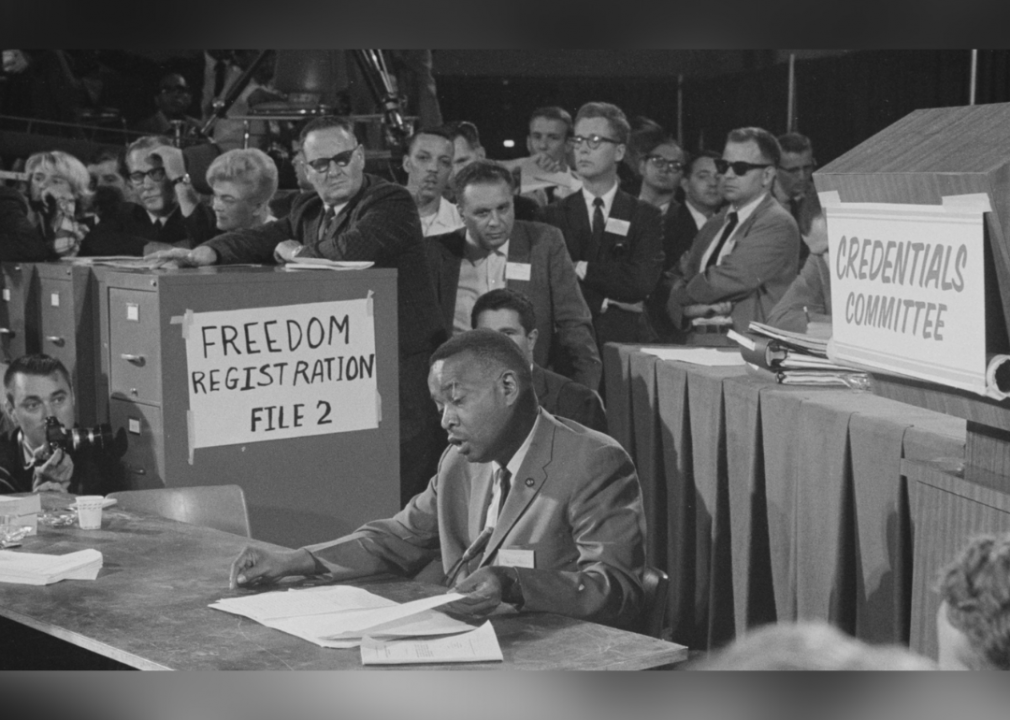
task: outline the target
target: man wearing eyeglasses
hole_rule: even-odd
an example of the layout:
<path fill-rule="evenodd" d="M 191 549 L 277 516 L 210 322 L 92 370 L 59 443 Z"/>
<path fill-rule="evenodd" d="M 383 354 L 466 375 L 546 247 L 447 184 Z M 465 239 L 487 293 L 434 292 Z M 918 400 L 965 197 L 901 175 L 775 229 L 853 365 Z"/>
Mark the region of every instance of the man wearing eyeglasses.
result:
<path fill-rule="evenodd" d="M 775 196 L 790 212 L 797 222 L 804 241 L 800 247 L 800 266 L 802 267 L 810 251 L 807 239 L 810 234 L 812 221 L 817 215 L 821 214 L 821 208 L 811 176 L 816 167 L 810 139 L 799 133 L 785 133 L 778 138 L 782 151 L 782 156 L 778 166 L 774 192 Z"/>
<path fill-rule="evenodd" d="M 655 338 L 644 310 L 643 301 L 655 288 L 662 270 L 662 218 L 660 210 L 618 188 L 618 165 L 626 153 L 630 127 L 623 110 L 609 103 L 591 102 L 583 105 L 577 113 L 572 143 L 576 169 L 583 182 L 582 190 L 542 209 L 538 218 L 561 229 L 579 279 L 581 289 L 592 314 L 599 348 L 607 342 L 648 342 Z"/>
<path fill-rule="evenodd" d="M 730 327 L 745 332 L 751 320 L 764 322 L 797 273 L 799 235 L 795 220 L 770 194 L 781 152 L 776 138 L 762 128 L 748 127 L 734 130 L 728 135 L 722 158 L 715 161 L 717 171 L 722 175 L 723 194 L 729 205 L 707 222 L 669 279 L 671 290 L 665 307 L 670 320 L 677 329 L 691 332 L 687 341 L 705 344 L 729 344 L 722 333 Z M 709 338 L 699 338 L 702 333 L 711 334 Z"/>
<path fill-rule="evenodd" d="M 642 181 L 639 199 L 657 207 L 666 216 L 680 204 L 674 199 L 683 175 L 684 161 L 684 152 L 676 141 L 670 136 L 654 136 L 643 149 L 638 171 Z"/>
<path fill-rule="evenodd" d="M 337 117 L 319 117 L 306 124 L 300 135 L 306 177 L 315 191 L 301 193 L 292 204 L 290 215 L 258 228 L 225 233 L 190 251 L 170 251 L 157 255 L 167 263 L 188 266 L 241 263 L 289 263 L 305 257 L 350 261 L 373 261 L 378 268 L 397 268 L 399 351 L 401 497 L 404 502 L 423 489 L 434 472 L 444 443 L 435 409 L 427 394 L 428 357 L 446 339 L 423 242 L 421 224 L 414 200 L 406 188 L 365 173 L 364 149 L 358 142 L 350 121 Z"/>

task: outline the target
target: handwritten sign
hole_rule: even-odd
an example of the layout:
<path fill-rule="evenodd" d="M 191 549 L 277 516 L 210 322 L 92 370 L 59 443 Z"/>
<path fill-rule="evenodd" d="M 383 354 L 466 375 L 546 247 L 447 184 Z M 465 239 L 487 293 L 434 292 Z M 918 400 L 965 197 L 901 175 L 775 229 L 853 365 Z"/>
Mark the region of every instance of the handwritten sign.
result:
<path fill-rule="evenodd" d="M 188 367 L 190 449 L 360 430 L 377 427 L 380 418 L 376 373 L 375 338 L 371 298 L 219 312 L 187 313 L 182 320 Z"/>
<path fill-rule="evenodd" d="M 985 394 L 986 361 L 983 212 L 990 210 L 985 194 L 944 199 L 943 205 L 918 205 L 838 202 L 836 193 L 822 195 L 828 225 L 832 305 L 832 340 L 828 350 L 832 359 L 851 361 Z"/>

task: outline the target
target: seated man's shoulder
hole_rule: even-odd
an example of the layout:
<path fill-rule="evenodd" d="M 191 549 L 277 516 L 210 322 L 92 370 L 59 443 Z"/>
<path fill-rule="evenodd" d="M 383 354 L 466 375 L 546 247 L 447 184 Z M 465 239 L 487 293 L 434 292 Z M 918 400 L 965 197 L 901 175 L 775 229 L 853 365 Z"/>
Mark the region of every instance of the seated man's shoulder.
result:
<path fill-rule="evenodd" d="M 577 467 L 608 467 L 612 469 L 631 461 L 626 451 L 614 438 L 572 420 L 553 415 L 545 411 L 545 416 L 556 425 L 555 444 L 562 455 L 566 464 L 575 463 Z"/>
<path fill-rule="evenodd" d="M 516 234 L 522 232 L 528 239 L 531 246 L 541 245 L 539 244 L 564 246 L 564 238 L 560 229 L 555 226 L 540 220 L 516 220 L 513 233 Z"/>

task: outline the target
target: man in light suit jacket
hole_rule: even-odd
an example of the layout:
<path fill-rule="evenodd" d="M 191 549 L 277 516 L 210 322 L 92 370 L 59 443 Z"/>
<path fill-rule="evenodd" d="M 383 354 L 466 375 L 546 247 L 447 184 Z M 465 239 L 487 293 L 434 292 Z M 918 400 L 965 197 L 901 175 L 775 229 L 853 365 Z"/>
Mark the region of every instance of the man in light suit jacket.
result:
<path fill-rule="evenodd" d="M 630 127 L 623 112 L 612 104 L 592 102 L 582 106 L 576 117 L 573 144 L 576 169 L 583 182 L 582 190 L 542 209 L 537 218 L 561 229 L 592 316 L 599 346 L 607 342 L 647 343 L 655 339 L 642 303 L 655 288 L 662 272 L 663 258 L 662 216 L 659 209 L 620 190 L 618 186 L 618 167 L 626 152 Z"/>
<path fill-rule="evenodd" d="M 546 611 L 624 628 L 641 627 L 645 527 L 639 478 L 629 457 L 615 440 L 572 422 L 559 420 L 539 408 L 526 359 L 507 336 L 482 328 L 451 338 L 433 354 L 428 384 L 451 443 L 427 489 L 391 519 L 371 522 L 344 538 L 291 551 L 248 546 L 231 565 L 232 586 L 270 582 L 286 576 L 327 574 L 339 581 L 380 573 L 415 574 L 439 555 L 449 585 L 467 596 L 446 608 L 471 617 L 484 617 L 504 601 L 523 611 Z"/>
<path fill-rule="evenodd" d="M 549 368 L 593 390 L 598 388 L 603 366 L 596 346 L 590 313 L 579 287 L 573 265 L 559 231 L 545 224 L 515 220 L 511 172 L 490 161 L 478 160 L 465 167 L 455 178 L 455 188 L 465 229 L 426 239 L 435 288 L 447 330 L 451 335 L 471 329 L 471 313 L 476 299 L 489 291 L 504 287 L 523 293 L 534 303 L 539 339 L 533 355 L 537 365 Z"/>
<path fill-rule="evenodd" d="M 670 291 L 666 306 L 668 317 L 675 327 L 688 331 L 693 319 L 717 315 L 730 317 L 735 331 L 745 331 L 751 321 L 765 321 L 796 275 L 800 240 L 796 222 L 770 193 L 780 155 L 778 143 L 774 136 L 761 128 L 740 128 L 729 133 L 722 159 L 715 164 L 723 177 L 723 193 L 730 204 L 707 222 L 697 235 L 690 250 L 669 277 Z M 696 326 L 691 334 L 701 332 Z"/>

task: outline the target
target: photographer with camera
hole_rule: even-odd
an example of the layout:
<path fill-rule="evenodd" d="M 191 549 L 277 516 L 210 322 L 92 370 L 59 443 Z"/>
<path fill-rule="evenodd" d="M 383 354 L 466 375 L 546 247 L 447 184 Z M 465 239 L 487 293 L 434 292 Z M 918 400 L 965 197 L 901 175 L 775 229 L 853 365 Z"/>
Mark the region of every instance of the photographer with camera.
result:
<path fill-rule="evenodd" d="M 108 426 L 86 429 L 75 428 L 75 401 L 69 373 L 61 361 L 46 355 L 36 354 L 19 357 L 10 364 L 4 376 L 6 400 L 4 409 L 15 429 L 0 436 L 0 493 L 56 491 L 77 494 L 104 494 L 125 488 L 123 468 L 119 460 L 125 447 L 117 446 Z"/>

